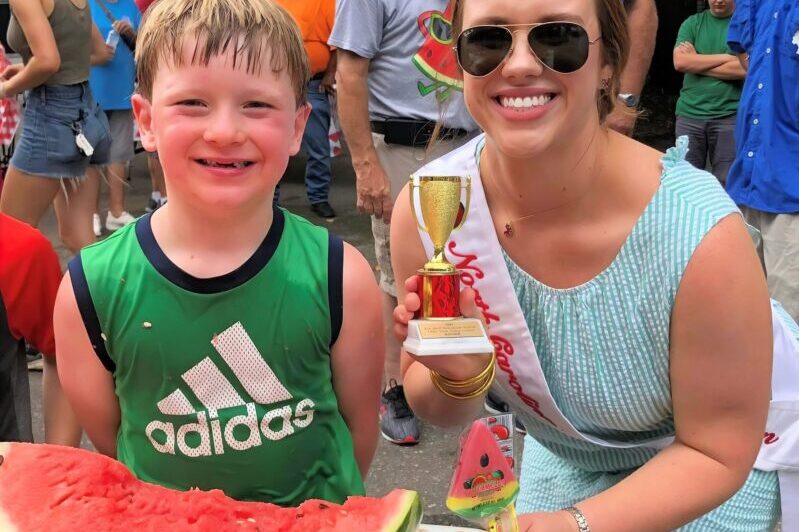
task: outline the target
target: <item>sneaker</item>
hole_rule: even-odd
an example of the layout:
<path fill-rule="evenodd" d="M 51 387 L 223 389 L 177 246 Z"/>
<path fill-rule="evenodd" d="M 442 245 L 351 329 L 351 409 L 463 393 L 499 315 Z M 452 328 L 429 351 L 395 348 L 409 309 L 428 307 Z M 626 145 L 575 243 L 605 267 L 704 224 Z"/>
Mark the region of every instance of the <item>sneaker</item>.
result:
<path fill-rule="evenodd" d="M 123 211 L 118 218 L 109 212 L 106 218 L 105 224 L 105 228 L 109 231 L 114 231 L 121 228 L 129 223 L 135 221 L 135 218 L 126 211 Z"/>
<path fill-rule="evenodd" d="M 495 415 L 511 413 L 510 406 L 505 402 L 496 394 L 491 391 L 489 391 L 486 397 L 484 405 L 485 410 Z M 516 432 L 523 434 L 527 434 L 526 429 L 520 420 L 518 415 L 514 415 L 514 424 Z"/>
<path fill-rule="evenodd" d="M 93 231 L 95 235 L 95 236 L 100 237 L 102 234 L 102 230 L 101 221 L 99 215 L 100 214 L 94 213 L 93 216 Z"/>
<path fill-rule="evenodd" d="M 148 205 L 144 208 L 146 213 L 150 213 L 157 209 L 160 205 L 159 201 L 151 197 L 148 201 Z"/>
<path fill-rule="evenodd" d="M 336 213 L 328 201 L 321 201 L 323 202 L 314 203 L 310 205 L 311 211 L 317 215 L 323 218 L 328 219 L 332 219 L 336 217 Z"/>
<path fill-rule="evenodd" d="M 41 353 L 35 352 L 33 353 L 29 351 L 26 353 L 27 363 L 27 367 L 28 371 L 43 371 L 43 359 Z"/>
<path fill-rule="evenodd" d="M 392 378 L 389 383 L 390 388 L 382 394 L 380 409 L 380 427 L 382 436 L 390 442 L 400 445 L 413 445 L 419 443 L 420 429 L 419 422 L 407 403 L 402 385 L 398 385 Z"/>
<path fill-rule="evenodd" d="M 167 201 L 167 197 L 161 197 L 159 200 L 152 197 L 148 200 L 148 203 L 145 207 L 145 212 L 148 213 L 154 212 L 155 210 L 164 205 Z"/>

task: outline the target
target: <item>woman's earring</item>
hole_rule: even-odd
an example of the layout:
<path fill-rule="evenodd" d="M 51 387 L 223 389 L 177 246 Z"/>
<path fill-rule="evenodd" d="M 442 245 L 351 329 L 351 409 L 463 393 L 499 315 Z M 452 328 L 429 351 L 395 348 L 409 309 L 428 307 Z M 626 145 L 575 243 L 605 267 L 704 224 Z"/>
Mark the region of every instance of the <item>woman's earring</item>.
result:
<path fill-rule="evenodd" d="M 603 78 L 602 80 L 601 78 L 601 90 L 606 91 L 609 89 L 610 85 L 610 80 L 608 79 Z"/>

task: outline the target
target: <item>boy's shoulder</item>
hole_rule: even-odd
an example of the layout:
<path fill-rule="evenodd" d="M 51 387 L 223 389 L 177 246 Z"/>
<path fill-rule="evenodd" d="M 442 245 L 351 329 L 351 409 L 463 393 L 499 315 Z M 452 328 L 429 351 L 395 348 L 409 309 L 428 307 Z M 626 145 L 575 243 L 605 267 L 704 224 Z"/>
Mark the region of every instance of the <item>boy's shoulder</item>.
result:
<path fill-rule="evenodd" d="M 324 227 L 315 224 L 304 217 L 282 208 L 276 208 L 272 223 L 282 223 L 282 232 L 281 239 L 309 238 L 316 240 L 320 239 L 324 241 L 337 238 Z"/>
<path fill-rule="evenodd" d="M 84 263 L 105 260 L 111 261 L 116 258 L 122 256 L 121 251 L 126 248 L 137 242 L 136 225 L 141 222 L 141 217 L 135 221 L 115 231 L 107 237 L 101 240 L 82 248 L 78 255 Z"/>

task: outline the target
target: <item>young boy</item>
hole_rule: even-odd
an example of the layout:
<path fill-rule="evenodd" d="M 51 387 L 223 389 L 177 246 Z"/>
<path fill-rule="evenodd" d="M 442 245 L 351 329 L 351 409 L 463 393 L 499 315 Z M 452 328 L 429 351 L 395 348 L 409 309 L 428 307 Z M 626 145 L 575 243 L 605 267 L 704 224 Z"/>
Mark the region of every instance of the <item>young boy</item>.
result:
<path fill-rule="evenodd" d="M 235 498 L 293 505 L 311 497 L 340 502 L 349 495 L 363 493 L 363 481 L 375 449 L 383 354 L 379 295 L 370 266 L 355 249 L 300 218 L 272 206 L 273 189 L 300 145 L 309 107 L 305 99 L 308 68 L 300 33 L 285 10 L 266 0 L 173 0 L 152 5 L 139 32 L 136 54 L 139 89 L 132 102 L 145 149 L 159 152 L 171 201 L 98 244 L 84 249 L 71 263 L 57 298 L 55 321 L 59 373 L 74 409 L 97 449 L 124 462 L 139 478 L 177 489 L 218 488 Z"/>

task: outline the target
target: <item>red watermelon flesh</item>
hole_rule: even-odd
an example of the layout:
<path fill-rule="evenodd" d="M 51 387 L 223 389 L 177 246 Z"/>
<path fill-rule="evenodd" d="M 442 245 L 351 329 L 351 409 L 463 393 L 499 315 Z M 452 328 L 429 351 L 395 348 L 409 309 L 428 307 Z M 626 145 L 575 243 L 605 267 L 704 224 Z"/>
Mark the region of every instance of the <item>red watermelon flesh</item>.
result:
<path fill-rule="evenodd" d="M 219 490 L 193 490 L 182 492 L 138 481 L 121 462 L 90 451 L 59 446 L 0 442 L 0 532 L 148 531 L 193 532 L 243 531 L 296 532 L 346 531 L 415 531 L 421 519 L 421 505 L 416 492 L 397 489 L 382 498 L 351 497 L 342 505 L 310 499 L 297 507 L 285 508 L 266 503 L 235 501 Z"/>

